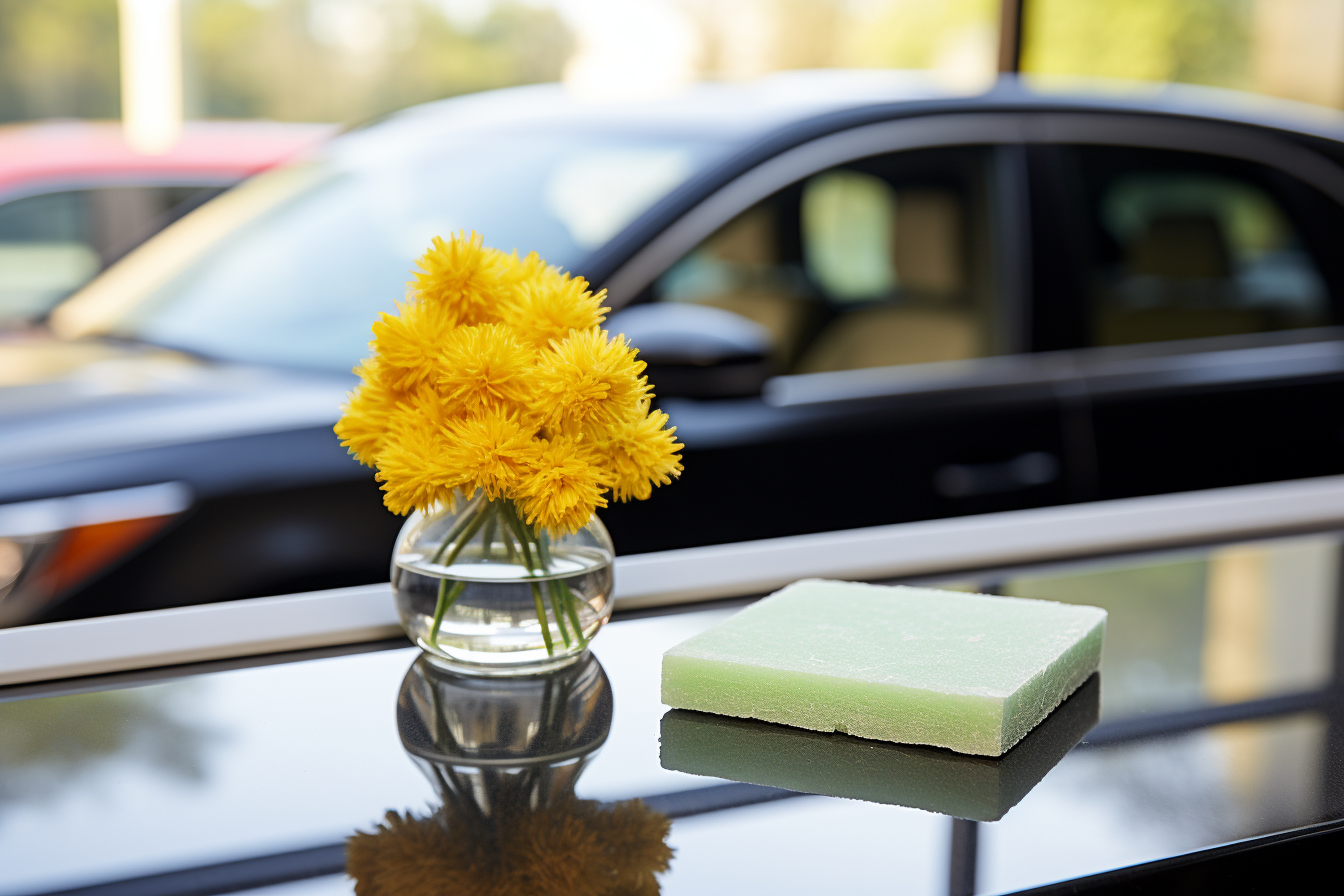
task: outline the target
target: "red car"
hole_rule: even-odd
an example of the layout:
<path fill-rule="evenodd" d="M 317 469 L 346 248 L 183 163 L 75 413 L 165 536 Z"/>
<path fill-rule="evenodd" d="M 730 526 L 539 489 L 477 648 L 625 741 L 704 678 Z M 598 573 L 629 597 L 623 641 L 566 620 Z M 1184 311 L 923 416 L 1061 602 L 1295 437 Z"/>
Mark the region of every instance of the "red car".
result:
<path fill-rule="evenodd" d="M 179 143 L 168 153 L 151 156 L 137 153 L 127 145 L 117 122 L 51 121 L 0 127 L 0 326 L 21 324 L 39 317 L 117 258 L 184 213 L 246 177 L 298 155 L 336 132 L 333 125 L 248 121 L 187 123 Z"/>

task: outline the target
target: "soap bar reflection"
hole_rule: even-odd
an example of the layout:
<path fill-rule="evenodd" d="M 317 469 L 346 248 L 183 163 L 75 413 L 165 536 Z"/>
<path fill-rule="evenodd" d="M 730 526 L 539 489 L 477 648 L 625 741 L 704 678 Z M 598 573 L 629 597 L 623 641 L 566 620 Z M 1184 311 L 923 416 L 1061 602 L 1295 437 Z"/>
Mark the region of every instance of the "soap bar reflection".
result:
<path fill-rule="evenodd" d="M 573 788 L 590 758 L 605 743 L 612 721 L 612 687 L 603 668 L 591 654 L 556 672 L 513 678 L 465 676 L 440 668 L 422 653 L 405 676 L 397 703 L 397 724 L 403 747 L 436 788 L 443 805 L 427 816 L 391 811 L 372 832 L 357 832 L 346 841 L 346 869 L 359 896 L 423 896 L 513 893 L 552 894 L 658 894 L 657 874 L 667 870 L 672 852 L 665 844 L 670 820 L 636 800 L 610 804 L 576 798 Z"/>
<path fill-rule="evenodd" d="M 1095 674 L 1010 751 L 997 758 L 971 756 L 937 748 L 893 744 L 836 733 L 821 733 L 758 721 L 683 710 L 670 710 L 662 719 L 660 757 L 667 769 L 808 793 L 905 806 L 978 821 L 997 821 L 1015 806 L 1099 721 L 1100 676 Z"/>

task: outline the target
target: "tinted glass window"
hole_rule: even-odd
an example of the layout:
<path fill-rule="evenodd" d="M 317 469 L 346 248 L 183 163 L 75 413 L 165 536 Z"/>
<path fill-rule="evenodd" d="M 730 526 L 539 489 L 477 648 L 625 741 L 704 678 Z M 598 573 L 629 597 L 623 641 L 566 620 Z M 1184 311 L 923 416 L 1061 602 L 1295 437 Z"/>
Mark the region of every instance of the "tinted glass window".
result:
<path fill-rule="evenodd" d="M 439 144 L 408 160 L 389 152 L 275 170 L 252 180 L 184 220 L 126 260 L 145 269 L 125 314 L 108 328 L 114 333 L 227 359 L 348 371 L 367 351 L 370 322 L 401 299 L 414 262 L 434 236 L 475 228 L 491 246 L 524 254 L 535 250 L 550 262 L 569 269 L 690 175 L 719 149 L 715 144 L 688 139 L 568 133 L 472 135 L 455 144 Z M 175 249 L 174 239 L 198 245 L 196 256 L 185 257 Z"/>
<path fill-rule="evenodd" d="M 1065 149 L 1066 171 L 1083 223 L 1088 336 L 1091 345 L 1118 345 L 1277 331 L 1331 324 L 1329 291 L 1319 266 L 1302 240 L 1303 229 L 1294 218 L 1292 187 L 1283 177 L 1259 166 L 1190 153 L 1108 147 L 1071 147 Z"/>
<path fill-rule="evenodd" d="M 184 213 L 219 192 L 221 187 L 196 185 L 122 185 L 31 195 L 0 204 L 0 322 L 21 320 L 40 315 L 95 275 L 102 268 Z"/>
<path fill-rule="evenodd" d="M 92 277 L 102 267 L 94 238 L 89 191 L 64 191 L 56 193 L 25 197 L 0 205 L 0 320 L 22 320 L 38 315 Z"/>
<path fill-rule="evenodd" d="M 671 268 L 654 284 L 655 301 L 696 303 L 726 310 L 760 324 L 768 333 L 778 371 L 804 373 L 975 358 L 998 351 L 990 245 L 986 147 L 907 152 L 874 158 L 820 173 L 773 196 L 737 217 Z"/>

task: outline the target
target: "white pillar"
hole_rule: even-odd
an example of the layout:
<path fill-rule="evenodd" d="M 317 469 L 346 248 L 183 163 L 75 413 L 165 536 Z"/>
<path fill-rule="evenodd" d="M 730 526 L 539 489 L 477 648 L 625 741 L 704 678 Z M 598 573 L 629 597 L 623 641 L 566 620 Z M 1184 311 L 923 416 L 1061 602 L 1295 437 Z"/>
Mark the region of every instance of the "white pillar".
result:
<path fill-rule="evenodd" d="M 180 9 L 179 0 L 119 0 L 122 119 L 126 140 L 135 151 L 148 155 L 162 154 L 173 148 L 181 133 L 183 112 Z"/>

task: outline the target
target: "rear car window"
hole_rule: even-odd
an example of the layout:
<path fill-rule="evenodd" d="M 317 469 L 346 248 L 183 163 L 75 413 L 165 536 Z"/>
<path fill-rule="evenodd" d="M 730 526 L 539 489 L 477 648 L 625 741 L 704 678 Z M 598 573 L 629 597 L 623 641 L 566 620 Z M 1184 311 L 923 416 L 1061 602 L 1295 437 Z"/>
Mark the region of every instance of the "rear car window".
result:
<path fill-rule="evenodd" d="M 1281 331 L 1324 326 L 1335 322 L 1323 264 L 1304 240 L 1303 210 L 1296 195 L 1308 189 L 1263 166 L 1194 153 L 1114 147 L 1074 146 L 1063 148 L 1066 178 L 1081 225 L 1088 340 L 1092 346 L 1111 346 Z"/>

